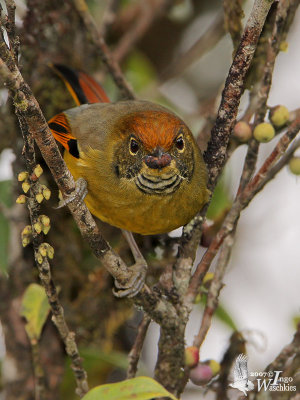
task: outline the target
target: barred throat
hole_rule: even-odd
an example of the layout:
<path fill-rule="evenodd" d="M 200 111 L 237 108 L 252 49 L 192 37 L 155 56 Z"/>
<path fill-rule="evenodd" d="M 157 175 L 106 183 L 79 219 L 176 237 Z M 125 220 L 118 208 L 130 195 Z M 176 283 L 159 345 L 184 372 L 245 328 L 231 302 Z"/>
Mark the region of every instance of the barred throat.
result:
<path fill-rule="evenodd" d="M 182 176 L 175 174 L 164 178 L 160 176 L 146 176 L 142 173 L 137 175 L 135 179 L 135 183 L 139 190 L 145 193 L 150 194 L 159 194 L 163 195 L 170 194 L 177 190 L 182 180 Z"/>

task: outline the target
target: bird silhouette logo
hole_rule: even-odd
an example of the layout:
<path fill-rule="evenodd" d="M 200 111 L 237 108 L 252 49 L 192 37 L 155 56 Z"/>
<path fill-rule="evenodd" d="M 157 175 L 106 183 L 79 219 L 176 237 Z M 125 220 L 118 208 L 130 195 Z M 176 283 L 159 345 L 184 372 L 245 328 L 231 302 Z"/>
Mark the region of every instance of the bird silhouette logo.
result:
<path fill-rule="evenodd" d="M 234 382 L 228 385 L 233 388 L 237 389 L 244 393 L 245 396 L 247 396 L 247 392 L 252 390 L 254 389 L 254 385 L 248 378 L 248 369 L 247 364 L 248 358 L 247 356 L 243 354 L 239 354 L 239 355 L 236 359 L 236 360 L 233 373 L 234 377 Z"/>

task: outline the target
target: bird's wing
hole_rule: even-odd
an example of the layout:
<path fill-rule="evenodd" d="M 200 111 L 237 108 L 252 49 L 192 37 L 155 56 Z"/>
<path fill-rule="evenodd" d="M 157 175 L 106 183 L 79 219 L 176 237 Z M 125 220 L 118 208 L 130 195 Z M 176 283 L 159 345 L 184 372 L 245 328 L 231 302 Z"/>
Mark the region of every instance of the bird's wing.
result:
<path fill-rule="evenodd" d="M 75 158 L 79 158 L 79 154 L 77 144 L 77 140 L 72 134 L 71 128 L 65 114 L 61 113 L 55 116 L 48 121 L 49 127 L 55 139 L 62 144 L 64 148 L 68 150 Z"/>
<path fill-rule="evenodd" d="M 248 358 L 244 354 L 240 354 L 237 358 L 236 361 L 233 373 L 234 373 L 234 381 L 243 381 L 245 384 L 246 386 L 248 379 L 248 373 L 247 362 Z"/>

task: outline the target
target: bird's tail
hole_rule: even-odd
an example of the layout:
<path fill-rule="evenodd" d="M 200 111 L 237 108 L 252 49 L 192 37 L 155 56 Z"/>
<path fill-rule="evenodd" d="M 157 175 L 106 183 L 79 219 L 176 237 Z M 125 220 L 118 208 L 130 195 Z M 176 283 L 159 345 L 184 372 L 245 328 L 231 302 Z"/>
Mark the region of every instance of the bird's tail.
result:
<path fill-rule="evenodd" d="M 77 71 L 70 68 L 64 65 L 56 64 L 52 64 L 51 67 L 58 76 L 62 79 L 75 102 L 78 106 L 82 104 L 93 103 L 109 103 L 110 101 L 103 88 L 89 75 L 82 71 Z"/>

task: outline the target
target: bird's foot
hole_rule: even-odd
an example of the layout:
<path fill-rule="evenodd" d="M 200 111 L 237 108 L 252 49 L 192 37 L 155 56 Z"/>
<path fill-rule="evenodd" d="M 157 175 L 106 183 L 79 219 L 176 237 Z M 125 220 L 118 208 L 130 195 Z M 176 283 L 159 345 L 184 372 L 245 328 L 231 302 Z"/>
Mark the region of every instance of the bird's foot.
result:
<path fill-rule="evenodd" d="M 88 192 L 86 179 L 80 178 L 75 182 L 75 190 L 65 199 L 61 199 L 57 208 L 56 206 L 56 210 L 63 207 L 72 202 L 75 202 L 76 207 L 77 205 L 78 207 L 80 203 L 82 203 Z"/>
<path fill-rule="evenodd" d="M 127 297 L 131 298 L 137 295 L 142 288 L 144 284 L 147 270 L 147 265 L 144 259 L 140 259 L 135 261 L 137 262 L 129 268 L 132 273 L 131 277 L 129 278 L 127 282 L 120 284 L 116 279 L 115 282 L 116 289 L 112 289 L 115 296 L 120 298 Z"/>

